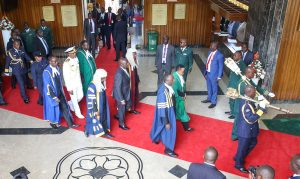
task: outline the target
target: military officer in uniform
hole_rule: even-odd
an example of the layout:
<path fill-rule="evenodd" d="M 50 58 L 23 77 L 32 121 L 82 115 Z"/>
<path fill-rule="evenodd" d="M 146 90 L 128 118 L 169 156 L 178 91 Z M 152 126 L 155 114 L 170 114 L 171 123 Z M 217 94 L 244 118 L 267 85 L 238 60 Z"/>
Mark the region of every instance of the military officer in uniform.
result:
<path fill-rule="evenodd" d="M 37 102 L 39 105 L 43 105 L 43 72 L 45 68 L 46 68 L 48 64 L 48 60 L 42 56 L 41 52 L 39 51 L 37 51 L 33 53 L 33 55 L 35 59 L 31 66 L 31 72 L 34 84 L 34 88 L 35 90 L 37 89 L 39 93 L 39 97 Z"/>
<path fill-rule="evenodd" d="M 24 51 L 20 49 L 20 42 L 19 40 L 15 40 L 13 44 L 13 48 L 11 48 L 8 52 L 8 56 L 6 57 L 6 61 L 5 72 L 8 73 L 9 71 L 9 67 L 13 68 L 12 69 L 12 73 L 16 78 L 20 89 L 21 95 L 23 99 L 26 104 L 29 103 L 29 98 L 26 93 L 25 88 L 25 83 L 27 83 L 27 87 L 31 88 L 30 82 L 28 76 L 28 71 L 26 66 L 26 62 L 28 62 L 32 63 L 32 61 L 29 57 Z"/>
<path fill-rule="evenodd" d="M 264 95 L 268 95 L 270 97 L 275 97 L 275 94 L 268 91 L 254 84 L 251 79 L 253 79 L 255 73 L 253 68 L 251 67 L 246 67 L 245 70 L 245 75 L 246 79 L 240 79 L 240 81 L 238 81 L 237 92 L 240 94 L 238 95 L 242 95 L 246 94 L 244 92 L 246 85 L 247 87 L 247 83 L 245 80 L 249 81 L 252 86 L 255 87 L 256 91 L 260 94 Z M 237 134 L 237 123 L 239 114 L 240 104 L 240 99 L 236 99 L 235 102 L 234 106 L 234 110 L 235 118 L 232 131 L 231 139 L 234 141 L 238 139 Z"/>
<path fill-rule="evenodd" d="M 244 173 L 245 173 L 249 172 L 244 168 L 244 161 L 247 155 L 253 150 L 257 143 L 257 137 L 259 133 L 259 127 L 258 120 L 263 114 L 266 110 L 266 105 L 265 101 L 261 101 L 259 104 L 257 110 L 253 102 L 248 101 L 241 98 L 240 103 L 239 110 L 240 112 L 238 116 L 238 146 L 236 154 L 234 158 L 235 162 L 235 168 Z M 256 94 L 256 90 L 254 86 L 250 85 L 247 85 L 244 90 L 245 96 L 249 98 L 254 99 Z"/>
<path fill-rule="evenodd" d="M 233 59 L 236 63 L 240 70 L 243 75 L 245 74 L 245 70 L 246 66 L 243 60 L 242 59 L 242 53 L 239 51 L 238 51 L 234 53 Z M 237 89 L 238 83 L 242 76 L 238 75 L 232 71 L 231 70 L 229 77 L 229 81 L 228 88 L 230 88 Z M 225 113 L 228 114 L 230 114 L 229 119 L 233 119 L 235 118 L 234 109 L 235 99 L 229 99 L 230 112 Z"/>
<path fill-rule="evenodd" d="M 180 47 L 176 48 L 175 53 L 175 65 L 173 66 L 177 67 L 179 65 L 183 65 L 185 70 L 184 73 L 183 78 L 184 76 L 184 80 L 186 83 L 188 73 L 190 73 L 192 69 L 193 63 L 193 52 L 191 48 L 187 46 L 187 39 L 183 38 L 181 38 L 180 43 Z"/>

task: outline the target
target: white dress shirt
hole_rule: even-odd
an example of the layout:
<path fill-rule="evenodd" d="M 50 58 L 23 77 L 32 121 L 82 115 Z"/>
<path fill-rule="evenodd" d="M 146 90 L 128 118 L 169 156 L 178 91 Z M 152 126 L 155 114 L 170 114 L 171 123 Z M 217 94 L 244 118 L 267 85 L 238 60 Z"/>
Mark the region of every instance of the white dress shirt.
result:
<path fill-rule="evenodd" d="M 89 25 L 91 23 L 92 24 L 92 28 L 91 32 L 92 34 L 95 33 L 95 25 L 93 19 L 89 19 Z"/>

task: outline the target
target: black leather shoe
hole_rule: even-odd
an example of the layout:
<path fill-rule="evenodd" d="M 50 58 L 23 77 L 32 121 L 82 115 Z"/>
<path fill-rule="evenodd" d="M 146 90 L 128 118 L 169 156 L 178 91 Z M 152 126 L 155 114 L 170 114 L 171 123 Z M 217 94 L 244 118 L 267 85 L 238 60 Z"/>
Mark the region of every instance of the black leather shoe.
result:
<path fill-rule="evenodd" d="M 108 133 L 107 132 L 104 136 L 104 137 L 109 138 L 114 138 L 114 136 Z"/>
<path fill-rule="evenodd" d="M 237 141 L 239 139 L 236 137 L 232 137 L 231 140 L 233 141 Z"/>
<path fill-rule="evenodd" d="M 141 112 L 135 110 L 131 110 L 130 112 L 129 110 L 129 113 L 136 114 L 141 114 Z"/>
<path fill-rule="evenodd" d="M 117 120 L 119 120 L 119 117 L 116 115 L 114 115 L 114 118 Z"/>
<path fill-rule="evenodd" d="M 209 108 L 213 108 L 217 105 L 216 104 L 212 104 L 207 107 Z"/>
<path fill-rule="evenodd" d="M 37 104 L 38 104 L 42 106 L 43 106 L 43 102 L 37 102 Z"/>
<path fill-rule="evenodd" d="M 184 130 L 187 132 L 191 132 L 195 129 L 189 127 L 190 128 Z"/>
<path fill-rule="evenodd" d="M 5 106 L 9 104 L 5 102 L 4 102 L 2 103 L 0 103 L 0 106 Z"/>
<path fill-rule="evenodd" d="M 129 128 L 128 127 L 124 125 L 124 126 L 119 125 L 119 129 L 120 128 L 124 130 L 129 130 Z"/>
<path fill-rule="evenodd" d="M 16 89 L 16 86 L 12 86 L 14 85 L 10 86 L 13 88 L 11 89 Z"/>
<path fill-rule="evenodd" d="M 203 103 L 210 103 L 212 101 L 205 99 L 207 100 L 200 101 Z"/>
<path fill-rule="evenodd" d="M 173 151 L 169 152 L 165 151 L 164 153 L 167 155 L 169 155 L 171 157 L 177 158 L 179 156 L 174 152 Z"/>
<path fill-rule="evenodd" d="M 50 126 L 54 129 L 58 129 L 57 125 L 52 123 L 50 123 Z"/>
<path fill-rule="evenodd" d="M 113 60 L 116 61 L 118 61 L 118 59 Z"/>
<path fill-rule="evenodd" d="M 35 89 L 31 86 L 28 86 L 27 89 Z"/>
<path fill-rule="evenodd" d="M 159 143 L 159 141 L 154 142 L 156 141 L 153 142 L 158 145 Z"/>
<path fill-rule="evenodd" d="M 229 115 L 230 115 L 230 113 L 232 112 L 228 111 L 224 113 Z"/>
<path fill-rule="evenodd" d="M 80 126 L 78 124 L 74 124 L 70 127 L 68 128 L 76 128 Z"/>
<path fill-rule="evenodd" d="M 248 170 L 243 167 L 239 167 L 235 166 L 235 168 L 239 170 L 240 172 L 244 173 L 248 173 Z"/>
<path fill-rule="evenodd" d="M 26 104 L 28 104 L 30 102 L 29 99 L 25 99 L 24 102 Z"/>
<path fill-rule="evenodd" d="M 232 119 L 236 118 L 234 117 L 236 116 L 231 115 L 227 118 Z"/>

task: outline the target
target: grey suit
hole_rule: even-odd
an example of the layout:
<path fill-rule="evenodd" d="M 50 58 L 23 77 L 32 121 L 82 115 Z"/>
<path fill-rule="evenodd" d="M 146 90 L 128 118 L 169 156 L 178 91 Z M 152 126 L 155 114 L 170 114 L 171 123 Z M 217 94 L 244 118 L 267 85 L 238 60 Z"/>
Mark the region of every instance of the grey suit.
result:
<path fill-rule="evenodd" d="M 92 29 L 92 25 L 90 23 L 90 18 L 89 20 L 88 18 L 84 20 L 84 26 L 83 30 L 86 39 L 89 45 L 90 49 L 89 49 L 92 53 L 92 54 L 95 59 L 95 51 L 97 31 L 97 24 L 95 20 L 93 19 L 91 19 L 94 24 L 94 29 Z M 92 33 L 93 32 L 95 33 Z"/>
<path fill-rule="evenodd" d="M 125 113 L 126 109 L 129 109 L 131 105 L 130 88 L 130 78 L 126 72 L 120 67 L 119 67 L 116 73 L 114 78 L 113 97 L 116 100 L 118 109 L 119 125 L 124 126 L 125 124 Z M 123 100 L 125 103 L 125 105 L 120 104 Z"/>
<path fill-rule="evenodd" d="M 156 55 L 155 64 L 157 68 L 158 73 L 158 77 L 157 86 L 159 89 L 159 86 L 163 83 L 163 79 L 165 75 L 171 74 L 172 69 L 174 64 L 175 58 L 175 49 L 172 45 L 168 44 L 167 52 L 166 57 L 166 63 L 162 63 L 163 50 L 164 46 L 163 44 L 159 45 L 158 44 Z"/>

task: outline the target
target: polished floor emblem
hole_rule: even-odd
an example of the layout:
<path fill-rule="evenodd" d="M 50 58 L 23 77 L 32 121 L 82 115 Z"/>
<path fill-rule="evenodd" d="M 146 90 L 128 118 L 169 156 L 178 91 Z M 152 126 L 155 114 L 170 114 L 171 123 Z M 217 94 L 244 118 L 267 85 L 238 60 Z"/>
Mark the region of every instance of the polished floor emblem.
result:
<path fill-rule="evenodd" d="M 116 147 L 89 147 L 85 148 L 78 149 L 69 153 L 62 158 L 57 165 L 56 169 L 56 173 L 52 179 L 116 179 L 142 179 L 144 178 L 142 173 L 143 165 L 142 161 L 138 155 L 128 149 Z"/>

